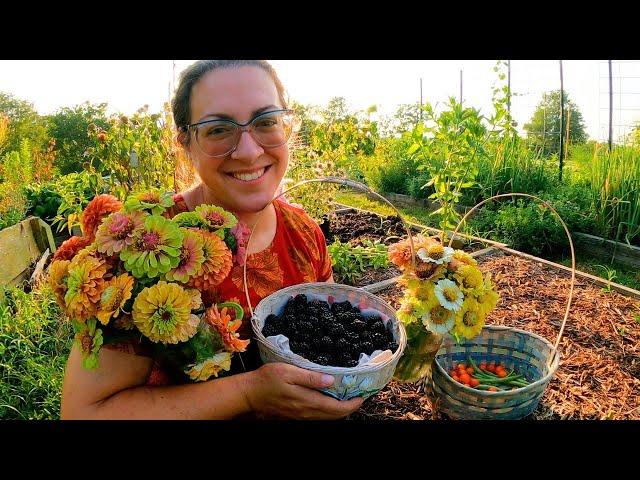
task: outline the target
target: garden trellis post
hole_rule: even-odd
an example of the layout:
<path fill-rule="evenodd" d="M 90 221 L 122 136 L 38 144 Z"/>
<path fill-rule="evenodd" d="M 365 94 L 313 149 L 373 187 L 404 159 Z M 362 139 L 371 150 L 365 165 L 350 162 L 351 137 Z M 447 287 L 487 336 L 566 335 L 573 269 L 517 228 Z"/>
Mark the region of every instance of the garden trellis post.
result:
<path fill-rule="evenodd" d="M 560 67 L 560 106 L 561 114 L 560 121 L 561 119 L 560 132 L 560 140 L 559 163 L 559 180 L 562 181 L 562 177 L 564 148 L 564 103 L 563 75 L 562 60 L 559 61 Z"/>
<path fill-rule="evenodd" d="M 608 59 L 609 83 L 609 137 L 608 141 L 609 147 L 610 152 L 612 148 L 612 136 L 613 132 L 612 119 L 613 103 L 612 80 L 612 61 Z"/>

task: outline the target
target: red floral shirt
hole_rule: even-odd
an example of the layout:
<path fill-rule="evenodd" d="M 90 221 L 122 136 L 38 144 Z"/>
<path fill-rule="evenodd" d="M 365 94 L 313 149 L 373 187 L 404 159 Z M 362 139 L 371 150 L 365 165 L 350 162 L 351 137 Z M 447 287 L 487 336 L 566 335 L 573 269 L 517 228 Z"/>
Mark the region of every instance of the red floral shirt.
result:
<path fill-rule="evenodd" d="M 276 232 L 272 242 L 265 250 L 247 256 L 247 281 L 251 303 L 254 310 L 260 300 L 272 293 L 285 287 L 302 283 L 326 281 L 332 276 L 332 266 L 324 236 L 319 226 L 301 209 L 277 199 L 274 203 L 276 215 Z M 242 339 L 251 338 L 250 312 L 247 304 L 243 281 L 243 267 L 234 263 L 230 273 L 221 284 L 208 291 L 201 292 L 205 303 L 234 300 L 241 304 L 245 312 L 245 318 L 239 330 Z M 146 385 L 161 385 L 169 383 L 168 377 L 163 373 L 160 364 L 156 361 Z M 149 355 L 149 350 L 141 345 L 110 344 L 105 347 L 142 355 Z M 250 368 L 257 367 L 257 349 L 252 341 L 247 353 L 242 354 L 244 367 L 248 363 Z M 182 195 L 177 193 L 174 197 L 175 204 L 166 216 L 171 217 L 178 213 L 189 211 Z M 234 354 L 234 363 L 239 355 Z"/>

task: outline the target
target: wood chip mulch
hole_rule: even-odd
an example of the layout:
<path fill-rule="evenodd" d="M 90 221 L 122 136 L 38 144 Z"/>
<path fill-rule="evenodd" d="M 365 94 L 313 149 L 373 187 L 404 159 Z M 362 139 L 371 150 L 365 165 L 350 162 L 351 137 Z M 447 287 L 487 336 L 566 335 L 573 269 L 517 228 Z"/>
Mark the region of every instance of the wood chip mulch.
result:
<path fill-rule="evenodd" d="M 616 292 L 608 293 L 587 280 L 576 277 L 574 295 L 568 320 L 560 344 L 561 359 L 559 368 L 530 419 L 640 419 L 640 305 L 639 301 Z M 510 326 L 536 333 L 555 344 L 565 311 L 570 287 L 570 274 L 536 262 L 500 252 L 479 261 L 482 271 L 491 273 L 501 295 L 498 306 L 488 317 L 487 324 Z M 364 403 L 362 408 L 349 417 L 355 420 L 376 419 L 441 419 L 440 414 L 433 410 L 421 384 L 403 384 L 392 381 L 386 388 Z M 397 308 L 402 292 L 397 285 L 377 294 Z"/>

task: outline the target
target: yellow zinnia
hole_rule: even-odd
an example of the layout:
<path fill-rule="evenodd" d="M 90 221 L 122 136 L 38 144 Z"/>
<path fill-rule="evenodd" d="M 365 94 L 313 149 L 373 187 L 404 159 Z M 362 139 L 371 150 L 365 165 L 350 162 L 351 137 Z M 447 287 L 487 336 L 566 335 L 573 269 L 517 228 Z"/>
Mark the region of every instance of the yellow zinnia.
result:
<path fill-rule="evenodd" d="M 492 283 L 490 274 L 486 274 L 482 290 L 476 297 L 479 305 L 479 311 L 485 316 L 496 307 L 497 304 L 500 297 L 498 292 L 497 292 L 493 283 Z"/>
<path fill-rule="evenodd" d="M 61 308 L 66 312 L 66 304 L 64 299 L 67 289 L 66 281 L 68 276 L 68 268 L 71 261 L 67 260 L 57 260 L 52 262 L 49 268 L 49 284 L 55 296 L 56 301 Z"/>
<path fill-rule="evenodd" d="M 155 285 L 143 289 L 137 296 L 133 306 L 133 321 L 142 334 L 148 337 L 151 341 L 174 344 L 189 340 L 196 332 L 200 319 L 195 315 L 191 314 L 192 305 L 194 300 L 192 294 L 177 284 L 160 281 Z"/>
<path fill-rule="evenodd" d="M 461 265 L 453 276 L 457 281 L 462 291 L 466 293 L 469 292 L 477 295 L 483 289 L 483 279 L 481 271 L 476 266 L 468 265 Z"/>
<path fill-rule="evenodd" d="M 419 320 L 422 316 L 424 314 L 426 305 L 422 302 L 414 297 L 409 295 L 405 295 L 401 302 L 400 307 L 397 312 L 397 318 L 405 324 L 410 324 Z"/>
<path fill-rule="evenodd" d="M 100 298 L 100 306 L 96 316 L 103 325 L 107 325 L 112 317 L 117 317 L 127 301 L 131 298 L 134 285 L 134 278 L 124 272 L 123 274 L 113 278 L 106 284 Z"/>
<path fill-rule="evenodd" d="M 214 356 L 198 364 L 192 365 L 184 372 L 194 381 L 206 381 L 212 376 L 217 377 L 220 371 L 223 370 L 228 371 L 231 367 L 231 361 L 232 353 L 230 352 L 225 351 L 214 354 Z"/>
<path fill-rule="evenodd" d="M 478 303 L 474 298 L 470 297 L 465 300 L 465 301 L 456 316 L 455 321 L 455 333 L 465 338 L 470 339 L 474 337 L 480 333 L 484 325 L 485 316 L 480 312 Z"/>

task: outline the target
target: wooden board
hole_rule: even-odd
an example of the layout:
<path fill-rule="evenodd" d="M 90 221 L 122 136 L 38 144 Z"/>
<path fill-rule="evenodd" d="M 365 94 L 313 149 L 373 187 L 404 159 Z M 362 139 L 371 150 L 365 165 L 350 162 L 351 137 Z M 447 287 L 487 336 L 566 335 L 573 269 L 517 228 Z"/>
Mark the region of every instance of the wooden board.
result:
<path fill-rule="evenodd" d="M 576 250 L 587 253 L 602 259 L 603 262 L 609 262 L 614 261 L 627 266 L 638 269 L 640 268 L 640 248 L 583 233 L 576 232 L 572 234 Z"/>
<path fill-rule="evenodd" d="M 29 217 L 18 224 L 0 231 L 0 286 L 15 285 L 27 278 L 28 271 L 32 264 L 41 258 L 43 253 L 48 249 L 53 253 L 56 249 L 51 230 L 48 224 L 37 217 Z"/>

